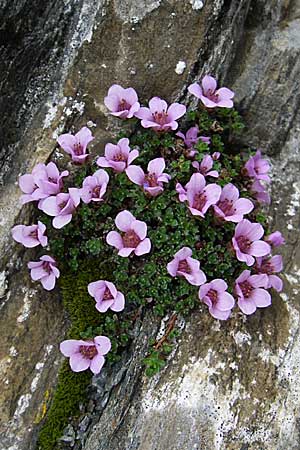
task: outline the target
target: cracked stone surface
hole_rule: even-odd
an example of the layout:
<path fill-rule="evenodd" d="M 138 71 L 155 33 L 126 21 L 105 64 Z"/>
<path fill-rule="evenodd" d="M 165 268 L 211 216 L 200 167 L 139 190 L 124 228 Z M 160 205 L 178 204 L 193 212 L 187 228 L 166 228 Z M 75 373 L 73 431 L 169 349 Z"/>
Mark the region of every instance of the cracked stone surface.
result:
<path fill-rule="evenodd" d="M 207 72 L 212 73 L 236 91 L 237 104 L 246 119 L 247 129 L 243 137 L 244 143 L 262 147 L 271 159 L 273 170 L 272 192 L 273 202 L 269 212 L 272 228 L 281 230 L 288 241 L 283 251 L 285 263 L 284 292 L 274 297 L 273 306 L 248 318 L 236 313 L 228 323 L 219 325 L 202 309 L 186 324 L 174 358 L 159 376 L 150 380 L 141 373 L 140 360 L 145 351 L 145 336 L 156 332 L 159 326 L 149 315 L 142 319 L 134 343 L 119 365 L 104 372 L 105 378 L 95 379 L 103 403 L 84 432 L 83 446 L 77 441 L 76 446 L 85 450 L 262 450 L 295 450 L 300 448 L 299 426 L 300 410 L 300 339 L 299 335 L 300 247 L 299 241 L 300 171 L 299 139 L 300 135 L 300 0 L 210 0 L 202 1 L 163 0 L 157 1 L 90 0 L 58 1 L 0 0 L 0 57 L 3 69 L 0 74 L 1 117 L 0 138 L 0 177 L 2 185 L 0 196 L 0 297 L 1 313 L 0 376 L 2 388 L 0 395 L 0 447 L 4 450 L 30 450 L 35 448 L 36 432 L 43 408 L 51 398 L 61 358 L 56 348 L 67 327 L 58 292 L 47 294 L 29 280 L 25 263 L 34 257 L 34 250 L 24 251 L 11 241 L 9 231 L 14 223 L 30 223 L 32 212 L 31 207 L 21 208 L 18 202 L 17 176 L 52 156 L 57 157 L 55 137 L 63 131 L 89 124 L 95 135 L 93 154 L 101 154 L 105 143 L 117 133 L 118 121 L 107 115 L 102 99 L 112 82 L 135 86 L 143 102 L 155 93 L 169 100 L 177 99 L 193 107 L 193 100 L 187 94 L 187 85 Z"/>

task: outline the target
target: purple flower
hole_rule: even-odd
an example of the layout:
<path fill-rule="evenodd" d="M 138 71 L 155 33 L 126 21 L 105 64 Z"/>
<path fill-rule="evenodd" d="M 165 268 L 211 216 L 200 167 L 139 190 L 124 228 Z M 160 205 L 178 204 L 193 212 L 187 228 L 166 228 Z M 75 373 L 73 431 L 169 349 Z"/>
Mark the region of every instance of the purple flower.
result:
<path fill-rule="evenodd" d="M 54 217 L 52 223 L 54 228 L 59 229 L 66 225 L 71 221 L 73 213 L 80 202 L 80 194 L 79 189 L 75 188 L 69 188 L 69 193 L 60 193 L 55 196 L 49 197 L 42 202 L 41 209 L 47 214 Z"/>
<path fill-rule="evenodd" d="M 56 278 L 60 277 L 60 273 L 56 266 L 56 261 L 51 257 L 47 255 L 43 255 L 40 259 L 40 261 L 32 261 L 28 262 L 28 267 L 31 271 L 31 277 L 33 281 L 40 281 L 44 289 L 49 291 L 55 288 Z"/>
<path fill-rule="evenodd" d="M 208 283 L 202 285 L 199 290 L 199 299 L 209 307 L 209 311 L 212 316 L 217 319 L 222 320 L 227 320 L 231 313 L 231 309 L 234 307 L 235 303 L 233 296 L 226 291 L 228 287 L 227 283 L 221 279 L 216 279 Z"/>
<path fill-rule="evenodd" d="M 73 372 L 80 372 L 89 368 L 94 374 L 99 374 L 105 362 L 104 356 L 110 351 L 111 347 L 110 339 L 104 336 L 97 336 L 92 340 L 76 340 L 72 339 L 61 342 L 60 349 L 63 355 L 70 358 L 70 366 Z"/>
<path fill-rule="evenodd" d="M 206 74 L 202 81 L 202 89 L 198 83 L 194 83 L 188 87 L 188 91 L 195 96 L 201 100 L 204 105 L 208 108 L 222 107 L 229 108 L 233 108 L 233 102 L 231 99 L 236 95 L 232 91 L 227 88 L 223 88 L 217 89 L 217 81 L 212 77 Z"/>
<path fill-rule="evenodd" d="M 193 167 L 204 176 L 210 176 L 216 178 L 220 175 L 219 174 L 216 170 L 211 170 L 213 166 L 213 160 L 211 156 L 209 155 L 205 155 L 202 160 L 200 165 L 198 161 L 194 161 L 192 164 Z"/>
<path fill-rule="evenodd" d="M 283 268 L 283 263 L 281 255 L 275 255 L 270 258 L 266 257 L 260 257 L 256 258 L 256 268 L 258 273 L 262 273 L 268 275 L 268 281 L 267 288 L 274 288 L 277 292 L 281 292 L 283 287 L 283 283 L 281 279 L 275 273 L 281 272 Z"/>
<path fill-rule="evenodd" d="M 45 236 L 46 226 L 42 222 L 38 221 L 38 224 L 33 225 L 29 226 L 21 225 L 17 225 L 11 229 L 13 239 L 17 242 L 20 243 L 26 247 L 31 248 L 40 245 L 43 247 L 47 246 L 48 242 L 47 236 Z"/>
<path fill-rule="evenodd" d="M 270 245 L 265 242 L 260 240 L 264 233 L 264 230 L 261 224 L 257 223 L 251 223 L 248 219 L 244 219 L 238 223 L 235 229 L 235 233 L 232 239 L 233 246 L 235 250 L 236 254 L 238 260 L 244 262 L 249 266 L 253 265 L 255 261 L 254 256 L 257 257 L 264 256 L 270 253 L 271 250 Z"/>
<path fill-rule="evenodd" d="M 149 253 L 151 249 L 151 243 L 149 238 L 146 238 L 147 232 L 147 227 L 146 223 L 138 220 L 128 211 L 124 210 L 117 215 L 115 221 L 116 226 L 123 234 L 113 231 L 109 232 L 105 241 L 119 250 L 117 255 L 124 257 L 128 257 L 133 251 L 138 256 Z"/>
<path fill-rule="evenodd" d="M 103 197 L 106 191 L 109 180 L 109 177 L 106 171 L 102 169 L 99 169 L 91 176 L 86 177 L 83 182 L 82 188 L 80 191 L 80 195 L 83 202 L 87 204 L 91 202 L 91 201 L 95 202 L 99 202 L 103 201 Z"/>
<path fill-rule="evenodd" d="M 271 203 L 271 199 L 269 194 L 263 185 L 260 181 L 256 179 L 252 184 L 250 188 L 250 190 L 256 200 L 260 203 L 269 205 Z"/>
<path fill-rule="evenodd" d="M 235 287 L 235 292 L 238 297 L 238 305 L 242 312 L 247 315 L 253 314 L 256 310 L 257 307 L 266 307 L 271 305 L 271 298 L 270 294 L 266 290 L 261 288 L 266 288 L 268 284 L 268 279 L 265 274 L 255 275 L 251 275 L 250 270 L 244 270 L 241 274 L 236 280 Z"/>
<path fill-rule="evenodd" d="M 221 153 L 219 152 L 214 152 L 212 155 L 213 160 L 218 160 L 220 157 Z"/>
<path fill-rule="evenodd" d="M 139 111 L 134 115 L 140 119 L 141 119 L 141 125 L 145 128 L 153 128 L 157 131 L 162 131 L 175 130 L 178 128 L 178 124 L 176 120 L 183 116 L 186 112 L 186 108 L 184 105 L 177 103 L 173 103 L 168 107 L 167 103 L 163 100 L 158 97 L 153 97 L 149 102 L 149 108 L 141 107 Z"/>
<path fill-rule="evenodd" d="M 95 282 L 89 283 L 88 287 L 88 291 L 91 296 L 95 298 L 96 304 L 96 309 L 100 312 L 106 312 L 109 308 L 113 311 L 118 312 L 123 310 L 125 305 L 125 299 L 123 294 L 116 289 L 115 285 L 111 282 L 103 280 L 100 280 Z"/>
<path fill-rule="evenodd" d="M 282 232 L 276 231 L 265 237 L 265 241 L 269 243 L 272 247 L 278 247 L 285 244 L 285 240 L 281 233 Z"/>
<path fill-rule="evenodd" d="M 114 171 L 119 173 L 124 171 L 133 161 L 135 159 L 140 155 L 137 149 L 131 150 L 129 144 L 129 139 L 125 138 L 121 138 L 117 144 L 108 143 L 105 147 L 105 157 L 99 157 L 97 161 L 97 165 L 101 167 L 111 167 Z"/>
<path fill-rule="evenodd" d="M 187 200 L 189 207 L 189 209 L 193 215 L 195 215 L 203 217 L 210 206 L 216 204 L 220 198 L 221 192 L 221 187 L 216 184 L 210 184 L 206 185 L 205 177 L 200 173 L 196 173 L 191 176 L 190 181 L 186 185 L 184 189 L 178 182 L 176 186 L 176 190 L 179 194 L 179 199 L 182 203 Z"/>
<path fill-rule="evenodd" d="M 173 277 L 178 276 L 184 277 L 191 285 L 199 286 L 206 282 L 206 277 L 204 273 L 200 268 L 200 262 L 192 257 L 192 250 L 188 247 L 183 247 L 174 255 L 174 259 L 167 265 L 167 270 L 169 274 Z"/>
<path fill-rule="evenodd" d="M 270 165 L 268 161 L 264 159 L 261 158 L 261 151 L 257 150 L 256 154 L 253 156 L 249 158 L 244 167 L 246 172 L 249 177 L 259 180 L 263 180 L 269 182 L 270 182 L 270 177 L 268 176 L 268 172 L 270 169 Z"/>
<path fill-rule="evenodd" d="M 163 172 L 165 168 L 165 162 L 164 158 L 157 158 L 150 161 L 147 168 L 148 172 L 149 173 L 145 174 L 142 168 L 138 166 L 134 165 L 130 166 L 126 169 L 126 173 L 129 179 L 134 183 L 138 185 L 143 187 L 144 191 L 148 193 L 151 196 L 156 196 L 163 192 L 163 183 L 168 183 L 171 177 L 167 174 Z"/>
<path fill-rule="evenodd" d="M 198 136 L 199 130 L 198 126 L 194 126 L 187 130 L 186 135 L 185 135 L 181 132 L 180 131 L 176 133 L 176 137 L 177 136 L 184 140 L 184 143 L 188 149 L 192 147 L 200 141 L 198 140 L 200 140 L 205 143 L 210 144 L 210 137 L 202 136 Z"/>
<path fill-rule="evenodd" d="M 27 174 L 23 175 L 19 178 L 19 185 L 24 195 L 21 196 L 21 203 L 24 204 L 29 202 L 38 200 L 46 198 L 51 195 L 54 195 L 60 192 L 63 186 L 62 178 L 69 175 L 69 171 L 64 171 L 60 173 L 55 163 L 51 162 L 46 165 L 39 163 L 33 169 L 31 174 Z"/>
<path fill-rule="evenodd" d="M 110 110 L 112 115 L 119 117 L 123 119 L 132 118 L 136 112 L 140 109 L 140 105 L 136 91 L 132 88 L 124 88 L 119 85 L 115 84 L 110 87 L 108 91 L 108 95 L 104 99 L 104 103 L 109 110 Z"/>
<path fill-rule="evenodd" d="M 80 131 L 73 136 L 72 134 L 64 134 L 58 137 L 57 142 L 63 149 L 66 153 L 70 154 L 73 161 L 78 164 L 82 164 L 86 162 L 86 160 L 89 156 L 87 152 L 87 146 L 94 138 L 91 132 L 87 127 L 82 127 Z"/>
<path fill-rule="evenodd" d="M 250 200 L 243 198 L 239 198 L 239 190 L 232 184 L 230 183 L 223 187 L 222 192 L 220 198 L 218 202 L 214 207 L 215 214 L 219 217 L 226 221 L 237 222 L 241 222 L 243 219 L 243 215 L 249 213 L 253 210 L 254 206 Z"/>

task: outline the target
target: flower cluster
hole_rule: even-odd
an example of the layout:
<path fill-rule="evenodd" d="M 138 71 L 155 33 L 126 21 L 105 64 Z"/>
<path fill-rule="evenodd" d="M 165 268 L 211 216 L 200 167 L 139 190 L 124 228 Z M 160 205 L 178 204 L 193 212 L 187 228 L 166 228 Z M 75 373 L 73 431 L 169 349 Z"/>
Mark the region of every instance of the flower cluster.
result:
<path fill-rule="evenodd" d="M 142 206 L 137 213 L 131 209 L 134 201 L 122 205 L 122 198 L 118 200 L 118 210 L 113 210 L 110 219 L 114 219 L 115 230 L 111 221 L 103 228 L 103 243 L 107 252 L 111 248 L 112 257 L 135 264 L 146 264 L 147 258 L 154 252 L 160 253 L 159 243 L 151 238 L 159 233 L 159 224 L 167 230 L 160 216 L 153 227 L 146 206 L 151 202 L 159 202 L 159 198 L 172 191 L 176 204 L 195 225 L 209 219 L 216 233 L 225 228 L 231 230 L 230 242 L 225 242 L 226 250 L 241 268 L 233 274 L 231 286 L 227 280 L 212 275 L 196 250 L 206 245 L 196 233 L 193 244 L 185 242 L 185 236 L 179 237 L 169 259 L 164 261 L 162 270 L 165 278 L 175 283 L 179 280 L 197 291 L 196 300 L 206 305 L 212 317 L 221 320 L 228 320 L 236 303 L 245 315 L 253 314 L 257 308 L 266 307 L 272 303 L 269 289 L 282 290 L 282 281 L 277 275 L 282 269 L 282 256 L 272 254 L 272 250 L 285 242 L 279 231 L 264 237 L 264 228 L 255 218 L 256 203 L 269 203 L 270 199 L 264 183 L 270 182 L 268 162 L 263 159 L 259 150 L 244 164 L 241 173 L 249 192 L 240 183 L 236 184 L 227 180 L 221 165 L 222 155 L 220 151 L 209 152 L 212 141 L 210 136 L 200 135 L 199 125 L 195 124 L 184 133 L 179 130 L 175 135 L 184 147 L 183 160 L 177 163 L 174 154 L 169 158 L 157 147 L 156 154 L 151 158 L 144 155 L 140 148 L 134 148 L 128 138 L 120 138 L 116 144 L 106 143 L 103 156 L 96 158 L 97 169 L 86 173 L 81 186 L 64 186 L 63 178 L 69 175 L 69 171 L 62 171 L 52 162 L 46 165 L 38 164 L 33 168 L 32 173 L 21 176 L 18 182 L 22 191 L 21 203 L 37 202 L 37 208 L 52 218 L 52 224 L 55 229 L 61 229 L 71 222 L 78 209 L 89 208 L 109 208 L 109 198 L 117 194 L 112 186 L 113 180 L 119 180 L 137 190 L 144 199 L 144 221 Z M 148 107 L 141 106 L 137 94 L 133 88 L 124 88 L 116 84 L 110 88 L 104 101 L 111 114 L 121 119 L 140 119 L 141 128 L 152 130 L 153 135 L 162 136 L 177 130 L 178 121 L 186 112 L 186 107 L 178 103 L 167 104 L 165 100 L 155 97 L 150 99 Z M 111 340 L 101 334 L 86 340 L 69 339 L 60 344 L 61 353 L 70 358 L 71 369 L 76 372 L 89 369 L 95 374 L 99 373 L 105 361 L 104 357 L 111 349 Z M 87 284 L 87 291 L 95 301 L 95 309 L 104 316 L 111 310 L 116 313 L 123 311 L 128 300 L 128 292 L 115 280 L 97 279 Z M 196 96 L 209 113 L 216 108 L 232 108 L 234 93 L 226 88 L 217 89 L 216 80 L 210 76 L 204 76 L 201 85 L 194 83 L 189 88 L 189 92 Z M 74 164 L 84 165 L 89 161 L 88 145 L 94 138 L 88 127 L 83 127 L 77 134 L 62 134 L 57 140 L 61 148 L 70 155 Z M 46 290 L 52 290 L 60 273 L 54 258 L 49 255 L 42 255 L 39 260 L 27 263 L 33 281 L 39 281 Z M 47 229 L 42 220 L 32 226 L 16 225 L 12 230 L 13 239 L 27 247 L 48 247 Z M 166 207 L 172 224 L 173 229 L 177 223 L 171 207 Z M 146 269 L 153 272 L 153 267 L 150 263 Z M 184 176 L 186 166 L 188 176 Z M 186 291 L 183 285 L 183 297 Z M 139 165 L 131 163 L 139 161 Z"/>

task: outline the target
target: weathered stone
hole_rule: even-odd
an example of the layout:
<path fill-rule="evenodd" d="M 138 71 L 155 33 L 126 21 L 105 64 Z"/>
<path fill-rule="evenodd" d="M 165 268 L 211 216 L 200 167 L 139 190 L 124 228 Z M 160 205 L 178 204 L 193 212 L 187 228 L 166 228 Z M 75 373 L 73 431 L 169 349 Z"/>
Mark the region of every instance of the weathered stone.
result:
<path fill-rule="evenodd" d="M 272 307 L 246 319 L 237 313 L 229 323 L 219 326 L 203 311 L 191 318 L 182 335 L 176 354 L 167 368 L 156 379 L 148 380 L 142 375 L 140 362 L 147 348 L 146 337 L 155 332 L 158 325 L 148 315 L 143 320 L 132 347 L 122 360 L 123 367 L 106 368 L 106 384 L 96 377 L 98 395 L 91 428 L 87 430 L 84 450 L 178 450 L 205 449 L 294 450 L 300 447 L 298 427 L 300 413 L 299 392 L 300 381 L 299 302 L 300 261 L 299 228 L 300 185 L 298 178 L 300 162 L 299 146 L 300 0 L 207 0 L 203 2 L 175 0 L 147 1 L 86 0 L 38 2 L 1 0 L 0 4 L 1 22 L 1 56 L 5 69 L 0 73 L 1 101 L 1 178 L 5 185 L 0 196 L 1 214 L 0 246 L 2 258 L 0 270 L 1 334 L 1 449 L 22 450 L 34 448 L 37 423 L 46 409 L 47 391 L 53 387 L 60 360 L 56 346 L 64 334 L 65 326 L 58 294 L 46 294 L 31 284 L 26 273 L 26 263 L 35 251 L 23 252 L 9 240 L 9 230 L 16 221 L 31 221 L 32 209 L 25 207 L 20 214 L 16 181 L 18 174 L 30 170 L 37 161 L 46 161 L 55 149 L 55 137 L 62 131 L 88 123 L 95 135 L 93 154 L 103 152 L 103 145 L 118 130 L 118 120 L 108 116 L 102 99 L 112 82 L 135 86 L 143 101 L 156 93 L 169 100 L 177 98 L 193 105 L 194 100 L 187 96 L 187 85 L 209 70 L 237 91 L 237 102 L 246 119 L 247 129 L 243 137 L 243 144 L 261 145 L 272 156 L 273 170 L 272 193 L 274 200 L 270 213 L 272 225 L 285 233 L 288 243 L 284 250 L 286 265 L 285 292 L 275 298 Z M 182 73 L 177 67 L 179 60 L 187 64 Z"/>

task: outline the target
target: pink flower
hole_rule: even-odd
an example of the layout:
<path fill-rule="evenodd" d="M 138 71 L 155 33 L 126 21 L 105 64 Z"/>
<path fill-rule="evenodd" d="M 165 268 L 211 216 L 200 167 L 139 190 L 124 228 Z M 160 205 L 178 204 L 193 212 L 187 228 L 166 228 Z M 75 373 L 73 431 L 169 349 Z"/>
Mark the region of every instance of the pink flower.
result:
<path fill-rule="evenodd" d="M 250 190 L 256 200 L 260 203 L 269 205 L 271 203 L 271 199 L 269 194 L 263 185 L 260 181 L 256 179 L 252 184 L 250 188 Z"/>
<path fill-rule="evenodd" d="M 255 275 L 251 275 L 250 270 L 244 270 L 241 274 L 237 279 L 235 285 L 235 292 L 238 297 L 238 305 L 242 312 L 247 315 L 253 314 L 256 310 L 257 307 L 266 307 L 271 305 L 271 296 L 266 290 L 261 288 L 266 288 L 268 283 L 268 279 L 265 274 Z"/>
<path fill-rule="evenodd" d="M 60 349 L 63 355 L 70 358 L 70 366 L 73 372 L 80 372 L 89 368 L 94 374 L 99 374 L 105 362 L 104 356 L 110 351 L 111 347 L 110 339 L 104 336 L 97 336 L 92 340 L 76 340 L 72 339 L 61 342 Z"/>
<path fill-rule="evenodd" d="M 285 240 L 281 233 L 282 232 L 276 231 L 265 237 L 265 241 L 269 243 L 272 247 L 278 247 L 285 244 Z"/>
<path fill-rule="evenodd" d="M 257 150 L 256 154 L 253 156 L 249 158 L 244 167 L 248 176 L 255 179 L 270 182 L 270 177 L 268 176 L 268 172 L 270 169 L 270 165 L 267 160 L 261 158 L 261 151 Z"/>
<path fill-rule="evenodd" d="M 33 169 L 31 174 L 27 174 L 23 175 L 19 178 L 19 185 L 24 195 L 21 196 L 21 203 L 24 204 L 29 202 L 38 200 L 46 198 L 51 195 L 54 195 L 60 192 L 63 186 L 62 178 L 69 175 L 69 171 L 64 171 L 60 174 L 58 169 L 55 163 L 51 162 L 46 165 L 39 163 Z"/>
<path fill-rule="evenodd" d="M 143 187 L 144 191 L 148 193 L 151 196 L 156 196 L 163 192 L 163 183 L 168 183 L 171 177 L 167 174 L 163 172 L 165 168 L 165 162 L 164 158 L 157 158 L 150 161 L 147 168 L 149 173 L 145 174 L 142 168 L 138 166 L 134 165 L 130 166 L 126 169 L 126 173 L 129 179 L 134 183 L 138 185 Z"/>
<path fill-rule="evenodd" d="M 178 124 L 176 120 L 181 117 L 186 113 L 186 108 L 184 105 L 177 103 L 173 103 L 168 107 L 167 103 L 163 100 L 158 97 L 153 97 L 149 102 L 149 108 L 141 107 L 139 111 L 134 115 L 140 119 L 141 119 L 141 125 L 145 128 L 153 128 L 157 131 L 162 131 L 175 130 L 178 128 Z"/>
<path fill-rule="evenodd" d="M 208 108 L 222 107 L 229 108 L 233 108 L 233 102 L 231 99 L 236 95 L 232 91 L 227 88 L 221 88 L 217 90 L 217 81 L 212 77 L 206 74 L 202 81 L 202 89 L 198 83 L 194 83 L 188 87 L 188 91 L 195 96 L 201 100 L 204 105 Z"/>
<path fill-rule="evenodd" d="M 190 181 L 186 184 L 185 189 L 177 182 L 176 190 L 179 194 L 179 199 L 182 203 L 187 200 L 189 207 L 189 209 L 193 215 L 204 217 L 205 214 L 210 206 L 216 204 L 220 198 L 221 192 L 221 187 L 216 184 L 210 184 L 206 185 L 205 177 L 200 173 L 196 173 L 191 176 Z"/>
<path fill-rule="evenodd" d="M 138 257 L 151 251 L 151 243 L 149 238 L 146 238 L 147 232 L 147 227 L 146 223 L 138 220 L 128 211 L 124 210 L 117 215 L 115 221 L 116 226 L 123 234 L 113 231 L 109 232 L 105 241 L 119 250 L 117 255 L 124 257 L 128 257 L 133 251 Z"/>
<path fill-rule="evenodd" d="M 11 229 L 13 239 L 17 242 L 20 243 L 26 247 L 31 248 L 40 245 L 43 247 L 47 246 L 48 242 L 47 236 L 45 236 L 46 226 L 42 222 L 38 221 L 38 224 L 33 225 L 29 226 L 21 225 L 17 225 Z"/>
<path fill-rule="evenodd" d="M 47 255 L 43 255 L 40 259 L 40 261 L 32 261 L 28 262 L 28 267 L 31 271 L 31 277 L 34 282 L 38 280 L 42 283 L 43 288 L 49 291 L 55 288 L 56 278 L 60 277 L 60 273 L 56 266 L 56 261 L 51 257 Z"/>
<path fill-rule="evenodd" d="M 221 153 L 219 152 L 214 152 L 212 155 L 213 160 L 218 160 L 220 157 Z"/>
<path fill-rule="evenodd" d="M 235 233 L 232 239 L 233 246 L 235 250 L 236 254 L 238 260 L 244 262 L 249 266 L 253 265 L 255 261 L 254 257 L 264 256 L 270 253 L 271 250 L 270 245 L 265 242 L 260 240 L 264 233 L 264 230 L 261 224 L 257 223 L 251 223 L 248 219 L 244 219 L 238 223 L 235 229 Z"/>
<path fill-rule="evenodd" d="M 222 219 L 226 221 L 237 222 L 241 222 L 243 219 L 243 215 L 251 212 L 254 207 L 253 203 L 249 200 L 244 198 L 239 198 L 239 190 L 232 184 L 230 183 L 223 187 L 222 192 L 220 198 L 218 202 L 214 207 L 215 214 Z"/>
<path fill-rule="evenodd" d="M 129 144 L 129 139 L 125 138 L 121 138 L 116 145 L 110 143 L 106 144 L 105 149 L 105 157 L 99 157 L 97 161 L 97 165 L 101 167 L 111 167 L 114 171 L 119 173 L 124 171 L 133 161 L 135 159 L 140 155 L 137 149 L 131 150 Z"/>
<path fill-rule="evenodd" d="M 215 170 L 211 170 L 213 166 L 213 158 L 209 155 L 205 155 L 202 160 L 200 165 L 198 161 L 194 161 L 192 164 L 193 167 L 204 176 L 209 176 L 217 178 L 220 174 Z"/>
<path fill-rule="evenodd" d="M 109 180 L 109 177 L 106 171 L 102 169 L 100 169 L 91 176 L 86 177 L 83 182 L 82 188 L 80 191 L 80 195 L 83 202 L 87 204 L 91 202 L 91 201 L 95 202 L 99 202 L 103 201 L 103 197 L 106 191 Z"/>
<path fill-rule="evenodd" d="M 185 135 L 181 132 L 177 132 L 176 135 L 177 136 L 184 140 L 184 143 L 188 149 L 192 147 L 200 141 L 198 140 L 200 140 L 205 143 L 210 144 L 210 137 L 202 136 L 198 136 L 199 130 L 198 126 L 194 126 L 187 130 L 186 135 Z"/>
<path fill-rule="evenodd" d="M 256 268 L 259 273 L 267 274 L 268 280 L 267 288 L 274 288 L 277 292 L 281 292 L 283 287 L 283 283 L 281 279 L 274 274 L 281 272 L 283 268 L 283 263 L 281 255 L 275 255 L 270 258 L 266 257 L 260 257 L 256 258 Z"/>
<path fill-rule="evenodd" d="M 71 221 L 73 213 L 80 202 L 80 194 L 79 189 L 75 188 L 69 188 L 69 193 L 60 193 L 55 196 L 49 197 L 42 202 L 41 209 L 47 214 L 54 217 L 52 223 L 54 228 L 59 229 L 65 226 Z"/>
<path fill-rule="evenodd" d="M 227 283 L 221 279 L 216 279 L 208 283 L 202 285 L 199 290 L 199 299 L 209 307 L 209 311 L 212 316 L 217 319 L 222 320 L 227 320 L 231 313 L 231 309 L 234 307 L 235 303 L 233 296 L 226 291 L 228 287 Z"/>
<path fill-rule="evenodd" d="M 87 127 L 82 127 L 80 131 L 73 136 L 72 134 L 64 134 L 58 137 L 57 142 L 62 147 L 65 152 L 71 155 L 72 161 L 78 164 L 82 164 L 86 162 L 86 160 L 89 156 L 87 152 L 87 146 L 94 138 L 91 132 Z"/>
<path fill-rule="evenodd" d="M 104 103 L 109 110 L 110 110 L 112 115 L 119 117 L 123 119 L 132 118 L 136 112 L 140 109 L 140 105 L 136 91 L 132 88 L 124 88 L 119 85 L 115 84 L 109 88 L 108 93 L 104 100 Z"/>
<path fill-rule="evenodd" d="M 124 296 L 121 292 L 116 289 L 115 285 L 111 282 L 103 280 L 100 280 L 95 282 L 89 283 L 88 287 L 88 291 L 91 296 L 95 298 L 96 304 L 96 309 L 100 312 L 106 312 L 109 308 L 113 311 L 118 312 L 123 310 L 125 305 L 125 300 Z"/>
<path fill-rule="evenodd" d="M 200 268 L 200 262 L 192 257 L 192 250 L 188 247 L 183 247 L 174 255 L 174 259 L 167 265 L 167 270 L 169 274 L 173 277 L 178 276 L 184 277 L 190 284 L 198 286 L 206 282 L 206 277 L 204 273 Z"/>

